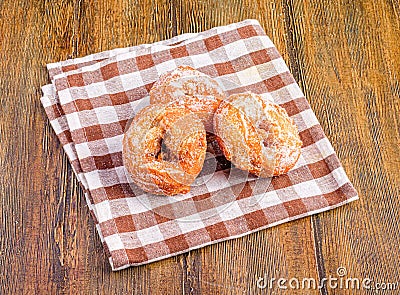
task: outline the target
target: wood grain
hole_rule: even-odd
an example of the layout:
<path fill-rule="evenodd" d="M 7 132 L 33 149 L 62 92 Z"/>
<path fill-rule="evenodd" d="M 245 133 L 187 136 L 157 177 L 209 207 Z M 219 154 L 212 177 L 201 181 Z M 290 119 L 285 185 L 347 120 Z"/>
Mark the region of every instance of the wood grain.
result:
<path fill-rule="evenodd" d="M 398 44 L 400 32 L 400 6 L 398 1 L 326 1 L 318 0 L 252 1 L 248 0 L 218 1 L 151 0 L 69 1 L 15 1 L 0 1 L 0 168 L 0 294 L 271 294 L 305 294 L 305 290 L 257 289 L 256 280 L 260 277 L 273 278 L 310 277 L 316 279 L 335 275 L 339 266 L 346 267 L 349 277 L 368 278 L 380 282 L 400 282 L 399 186 L 400 122 L 400 50 Z M 158 262 L 117 272 L 111 271 L 76 179 L 40 104 L 40 86 L 48 81 L 45 64 L 109 49 L 153 42 L 187 32 L 197 32 L 238 21 L 246 18 L 258 19 L 281 53 L 309 101 L 351 180 L 359 192 L 360 200 L 344 207 L 258 232 L 242 238 L 210 246 Z M 326 286 L 319 290 L 307 290 L 306 294 L 354 294 L 354 290 L 331 289 Z"/>
<path fill-rule="evenodd" d="M 395 155 L 399 155 L 399 106 L 400 90 L 398 86 L 398 78 L 400 67 L 400 51 L 392 38 L 399 35 L 398 5 L 388 2 L 330 2 L 307 1 L 288 4 L 298 19 L 289 22 L 292 28 L 295 59 L 299 65 L 298 80 L 303 88 L 316 114 L 350 177 L 360 194 L 360 201 L 333 211 L 317 215 L 312 217 L 315 232 L 321 239 L 321 271 L 325 277 L 335 275 L 338 267 L 345 267 L 349 276 L 359 278 L 369 278 L 376 282 L 398 282 L 400 277 L 398 269 L 400 253 L 399 249 L 400 237 L 398 230 L 399 210 L 399 171 L 400 161 Z M 330 290 L 332 294 L 354 294 L 352 290 Z"/>
<path fill-rule="evenodd" d="M 194 294 L 244 294 L 248 293 L 253 294 L 258 293 L 256 281 L 260 277 L 272 278 L 309 277 L 317 278 L 316 258 L 314 250 L 314 238 L 311 228 L 311 218 L 305 218 L 300 220 L 235 240 L 192 252 L 187 258 L 187 263 L 193 267 L 190 274 L 193 278 L 191 282 L 191 289 Z M 177 14 L 182 21 L 178 22 L 178 33 L 202 31 L 216 26 L 223 25 L 239 21 L 243 19 L 252 18 L 262 21 L 267 34 L 272 38 L 276 46 L 284 56 L 288 53 L 286 36 L 282 36 L 285 30 L 283 3 L 275 2 L 272 9 L 268 9 L 264 1 L 238 1 L 222 2 L 206 1 L 196 2 L 182 1 L 177 5 L 178 9 Z M 207 13 L 207 7 L 214 7 L 217 13 Z M 309 294 L 317 294 L 317 290 L 309 290 Z M 275 292 L 279 293 L 278 289 L 274 288 Z M 302 294 L 301 291 L 295 293 Z"/>

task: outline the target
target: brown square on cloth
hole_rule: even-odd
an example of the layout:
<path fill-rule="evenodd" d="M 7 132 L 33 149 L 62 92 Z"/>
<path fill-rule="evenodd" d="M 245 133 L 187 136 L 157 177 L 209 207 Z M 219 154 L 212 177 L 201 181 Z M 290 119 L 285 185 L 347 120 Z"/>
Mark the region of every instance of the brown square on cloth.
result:
<path fill-rule="evenodd" d="M 204 32 L 185 34 L 164 41 L 126 48 L 121 48 L 47 65 L 52 84 L 42 86 L 43 94 L 41 100 L 53 128 L 60 140 L 80 183 L 84 190 L 87 203 L 113 270 L 119 270 L 130 266 L 143 264 L 169 257 L 214 243 L 239 237 L 278 224 L 334 208 L 358 199 L 357 194 L 347 177 L 334 151 L 303 94 L 276 48 L 256 20 L 246 20 L 241 22 L 214 28 Z M 217 155 L 217 171 L 211 175 L 201 175 L 199 184 L 187 195 L 170 197 L 147 194 L 129 182 L 126 170 L 122 163 L 122 139 L 125 126 L 134 114 L 133 110 L 139 105 L 144 105 L 148 99 L 148 90 L 161 74 L 175 69 L 179 65 L 189 65 L 213 77 L 221 83 L 232 81 L 226 87 L 227 92 L 249 90 L 262 94 L 268 92 L 277 103 L 286 108 L 298 127 L 303 142 L 302 153 L 298 163 L 287 175 L 265 179 L 250 176 L 229 165 L 221 155 Z"/>

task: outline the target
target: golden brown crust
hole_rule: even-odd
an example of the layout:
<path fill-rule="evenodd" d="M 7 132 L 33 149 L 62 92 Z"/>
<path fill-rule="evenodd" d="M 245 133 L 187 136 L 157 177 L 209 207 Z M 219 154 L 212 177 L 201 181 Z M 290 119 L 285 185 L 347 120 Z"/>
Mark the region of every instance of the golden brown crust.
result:
<path fill-rule="evenodd" d="M 263 99 L 261 96 L 253 93 L 245 93 L 232 95 L 222 102 L 216 112 L 214 118 L 214 129 L 216 133 L 218 142 L 227 159 L 240 169 L 248 171 L 258 176 L 267 177 L 284 174 L 294 166 L 299 157 L 302 143 L 299 137 L 297 127 L 283 108 L 273 103 Z"/>
<path fill-rule="evenodd" d="M 203 125 L 196 115 L 189 110 L 184 108 L 165 107 L 161 105 L 150 105 L 141 110 L 133 119 L 123 138 L 123 158 L 124 164 L 132 180 L 145 191 L 156 194 L 175 195 L 189 192 L 190 185 L 201 171 L 205 156 L 206 148 L 206 133 Z"/>

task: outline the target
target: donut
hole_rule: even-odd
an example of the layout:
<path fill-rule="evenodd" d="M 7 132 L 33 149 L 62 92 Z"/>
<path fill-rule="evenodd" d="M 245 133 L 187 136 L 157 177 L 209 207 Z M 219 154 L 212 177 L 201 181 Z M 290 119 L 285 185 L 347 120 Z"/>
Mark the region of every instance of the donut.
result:
<path fill-rule="evenodd" d="M 226 96 L 224 92 L 217 82 L 209 76 L 189 66 L 180 66 L 171 72 L 162 75 L 158 81 L 154 84 L 150 90 L 150 104 L 159 104 L 177 106 L 181 106 L 190 109 L 192 112 L 197 113 L 204 124 L 208 132 L 212 132 L 213 116 L 219 104 Z"/>
<path fill-rule="evenodd" d="M 207 147 L 205 127 L 196 114 L 185 108 L 169 107 L 157 104 L 147 106 L 137 113 L 124 134 L 122 144 L 123 148 L 122 152 L 124 165 L 132 181 L 140 188 L 148 193 L 172 196 L 178 194 L 184 194 L 190 192 L 190 186 L 200 172 L 204 162 Z"/>
<path fill-rule="evenodd" d="M 297 127 L 284 109 L 278 105 L 263 98 L 259 95 L 251 92 L 233 94 L 221 103 L 215 113 L 214 120 L 214 129 L 217 141 L 226 158 L 232 162 L 239 169 L 246 170 L 255 175 L 262 177 L 269 177 L 276 176 L 287 173 L 296 163 L 300 155 L 302 143 L 299 136 Z"/>

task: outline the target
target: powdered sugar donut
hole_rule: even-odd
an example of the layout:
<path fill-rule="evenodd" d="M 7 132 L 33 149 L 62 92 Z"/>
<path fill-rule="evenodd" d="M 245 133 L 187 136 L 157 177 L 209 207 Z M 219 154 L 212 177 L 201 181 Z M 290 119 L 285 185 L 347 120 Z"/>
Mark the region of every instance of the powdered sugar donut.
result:
<path fill-rule="evenodd" d="M 188 108 L 199 115 L 205 125 L 207 131 L 212 131 L 212 121 L 213 115 L 219 104 L 226 96 L 224 92 L 217 82 L 209 76 L 189 66 L 180 66 L 173 71 L 162 75 L 158 81 L 153 86 L 150 91 L 150 104 L 158 104 L 178 106 Z"/>
<path fill-rule="evenodd" d="M 123 162 L 133 182 L 145 191 L 155 194 L 173 195 L 186 193 L 190 191 L 190 185 L 201 171 L 204 162 L 206 150 L 206 133 L 203 125 L 196 114 L 184 108 L 165 107 L 161 105 L 150 105 L 141 110 L 133 119 L 123 138 Z"/>
<path fill-rule="evenodd" d="M 274 103 L 264 99 L 259 95 L 249 92 L 245 93 L 230 95 L 225 101 L 223 101 L 215 112 L 214 121 L 214 129 L 217 136 L 217 140 L 226 158 L 232 162 L 237 168 L 248 171 L 258 176 L 267 177 L 284 174 L 290 170 L 296 163 L 300 155 L 301 147 L 302 143 L 299 136 L 297 127 L 283 108 Z"/>

